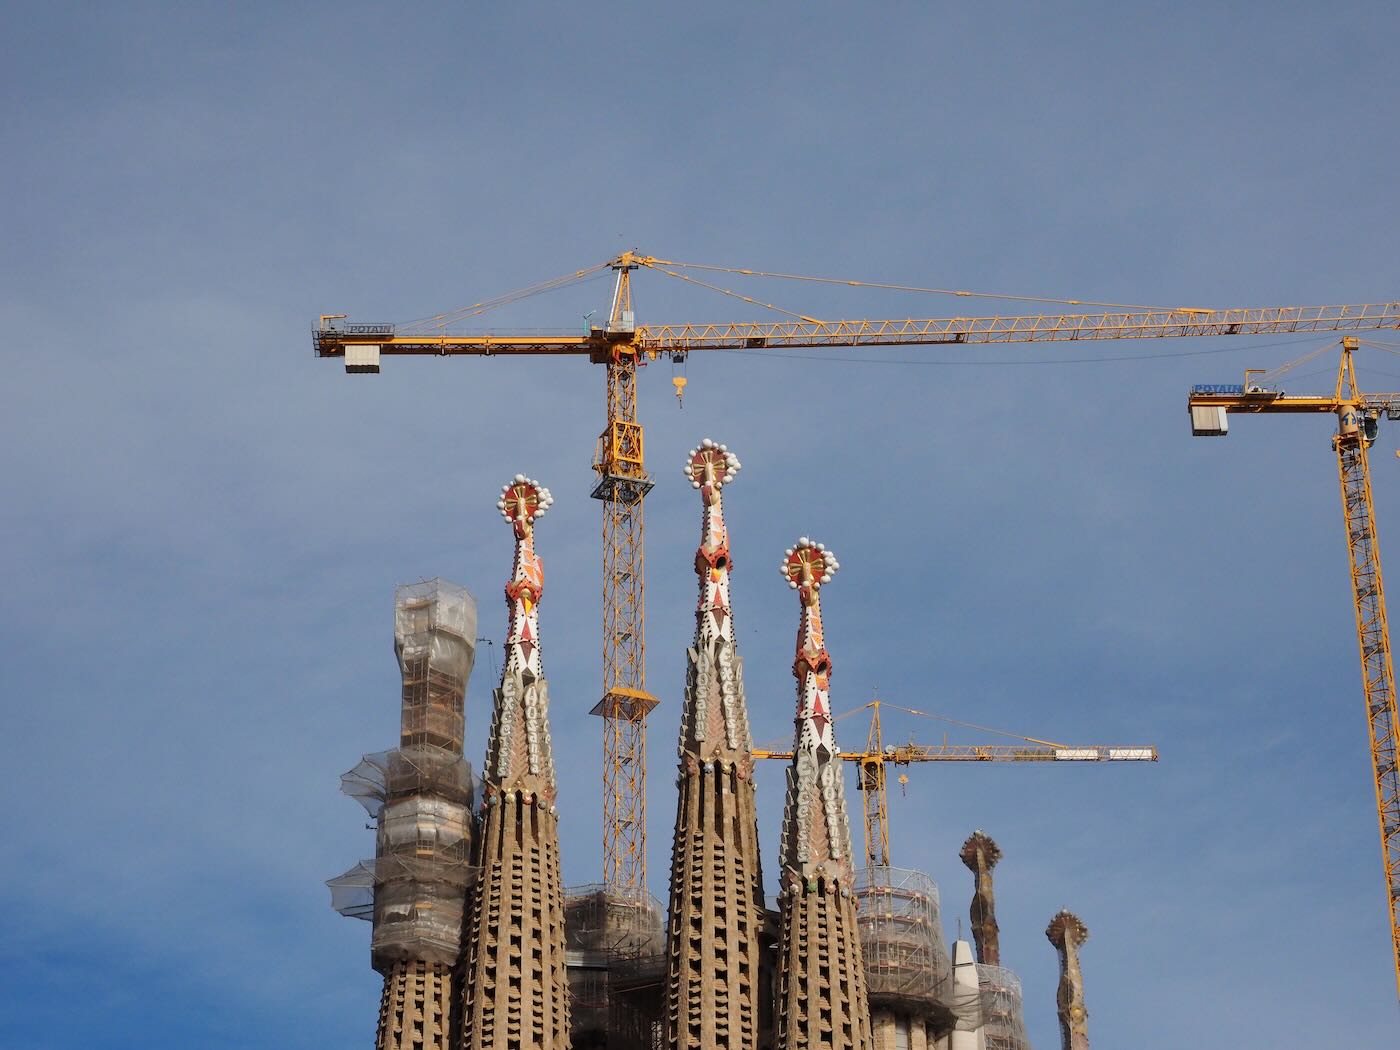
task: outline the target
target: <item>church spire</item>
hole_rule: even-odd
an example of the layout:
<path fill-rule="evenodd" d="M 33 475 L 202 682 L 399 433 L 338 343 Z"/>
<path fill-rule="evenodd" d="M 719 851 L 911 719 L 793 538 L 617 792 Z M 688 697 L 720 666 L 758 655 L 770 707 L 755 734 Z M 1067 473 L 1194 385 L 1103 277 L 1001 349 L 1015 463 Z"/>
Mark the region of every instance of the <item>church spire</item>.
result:
<path fill-rule="evenodd" d="M 790 587 L 798 592 L 801 608 L 793 672 L 797 682 L 797 709 L 793 764 L 790 770 L 781 849 L 785 879 L 789 871 L 804 880 L 820 877 L 840 880 L 842 887 L 851 887 L 853 875 L 849 826 L 844 797 L 844 779 L 834 733 L 830 694 L 831 660 L 824 641 L 820 595 L 822 585 L 829 583 L 840 566 L 832 551 L 803 537 L 794 549 L 789 547 L 779 568 Z"/>
<path fill-rule="evenodd" d="M 716 759 L 744 764 L 746 777 L 752 768 L 751 739 L 741 677 L 741 666 L 736 653 L 730 590 L 731 557 L 723 506 L 723 489 L 733 481 L 740 467 L 739 459 L 727 447 L 707 439 L 691 451 L 683 471 L 701 496 L 701 541 L 694 558 L 699 588 L 692 658 L 693 680 L 684 705 L 679 747 L 683 761 L 702 762 Z"/>
<path fill-rule="evenodd" d="M 483 781 L 483 806 L 479 872 L 474 887 L 472 932 L 463 961 L 464 987 L 460 1046 L 465 1050 L 568 1050 L 570 1026 L 555 780 L 548 720 L 548 686 L 542 669 L 538 609 L 543 593 L 543 568 L 534 546 L 534 523 L 553 503 L 548 489 L 521 474 L 505 486 L 497 506 L 516 537 L 513 570 L 505 591 L 509 615 L 501 683 L 496 692 Z"/>
<path fill-rule="evenodd" d="M 514 532 L 515 546 L 512 575 L 505 587 L 508 621 L 501 681 L 490 732 L 484 782 L 504 792 L 517 791 L 542 795 L 548 805 L 555 801 L 556 788 L 548 721 L 548 686 L 542 669 L 539 615 L 544 586 L 543 567 L 534 544 L 535 522 L 547 512 L 553 501 L 549 490 L 523 475 L 504 486 L 497 507 Z"/>
<path fill-rule="evenodd" d="M 831 660 L 825 646 L 819 594 L 840 566 L 832 552 L 804 537 L 786 552 L 780 568 L 790 587 L 799 593 L 801 609 L 793 673 L 797 681 L 797 708 L 793 762 L 789 769 L 781 848 L 781 891 L 778 1050 L 871 1050 L 873 1045 L 863 959 L 857 926 L 849 829 L 840 754 L 835 741 L 830 698 Z"/>
<path fill-rule="evenodd" d="M 730 590 L 731 557 L 723 507 L 723 490 L 734 480 L 741 463 L 727 447 L 707 439 L 690 451 L 683 471 L 701 497 L 701 536 L 694 563 L 698 584 L 695 636 L 690 650 L 679 741 L 678 805 L 672 856 L 667 951 L 667 1045 L 673 1050 L 755 1050 L 758 1044 L 761 996 L 758 982 L 763 905 L 750 734 L 744 691 L 742 661 L 736 653 Z"/>

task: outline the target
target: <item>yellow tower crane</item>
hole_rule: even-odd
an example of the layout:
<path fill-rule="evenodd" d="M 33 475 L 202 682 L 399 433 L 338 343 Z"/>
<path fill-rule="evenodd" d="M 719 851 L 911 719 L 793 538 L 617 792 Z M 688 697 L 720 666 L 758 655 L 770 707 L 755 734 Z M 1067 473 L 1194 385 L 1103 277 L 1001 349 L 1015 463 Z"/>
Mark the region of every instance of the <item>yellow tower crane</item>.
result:
<path fill-rule="evenodd" d="M 1251 335 L 1400 328 L 1400 302 L 1333 306 L 1226 309 L 1126 307 L 1075 300 L 1000 295 L 769 272 L 658 259 L 629 251 L 605 262 L 453 311 L 402 324 L 350 322 L 345 314 L 323 314 L 312 335 L 317 356 L 343 359 L 347 373 L 377 373 L 385 356 L 506 356 L 583 357 L 606 368 L 606 419 L 593 465 L 599 479 L 591 495 L 603 502 L 603 695 L 592 711 L 604 719 L 604 878 L 611 892 L 624 896 L 644 892 L 646 881 L 645 720 L 658 701 L 645 689 L 643 501 L 652 484 L 644 463 L 642 426 L 637 417 L 637 369 L 664 354 L 679 364 L 690 351 L 1070 341 Z M 774 306 L 693 276 L 698 271 L 834 285 L 1074 306 L 1079 312 L 866 320 L 825 321 Z M 462 332 L 457 327 L 488 311 L 610 271 L 615 282 L 608 320 L 578 333 Z M 789 316 L 787 320 L 763 323 L 637 324 L 632 307 L 631 276 L 640 267 Z"/>
<path fill-rule="evenodd" d="M 1194 436 L 1224 436 L 1228 431 L 1228 414 L 1302 413 L 1335 415 L 1338 429 L 1332 440 L 1338 463 L 1342 507 L 1346 529 L 1367 720 L 1368 725 L 1397 990 L 1400 995 L 1400 773 L 1397 769 L 1397 736 L 1400 726 L 1368 461 L 1368 449 L 1375 440 L 1378 420 L 1382 412 L 1391 420 L 1400 419 L 1400 393 L 1364 394 L 1358 388 L 1353 355 L 1361 341 L 1354 336 L 1341 339 L 1341 358 L 1332 395 L 1289 395 L 1273 387 L 1272 378 L 1324 351 L 1318 351 L 1271 374 L 1247 369 L 1243 384 L 1195 386 L 1188 401 Z"/>
<path fill-rule="evenodd" d="M 842 752 L 841 759 L 859 765 L 858 789 L 862 792 L 867 866 L 873 867 L 889 865 L 889 835 L 886 766 L 928 762 L 1157 762 L 1158 754 L 1156 747 L 1140 745 L 1069 745 L 1020 736 L 1021 744 L 928 745 L 912 743 L 884 744 L 880 709 L 886 707 L 911 715 L 937 719 L 976 729 L 984 728 L 874 699 L 861 708 L 839 715 L 838 720 L 863 709 L 871 711 L 871 722 L 864 751 Z M 792 761 L 793 752 L 755 749 L 754 758 Z M 905 784 L 908 778 L 901 772 L 899 782 Z"/>

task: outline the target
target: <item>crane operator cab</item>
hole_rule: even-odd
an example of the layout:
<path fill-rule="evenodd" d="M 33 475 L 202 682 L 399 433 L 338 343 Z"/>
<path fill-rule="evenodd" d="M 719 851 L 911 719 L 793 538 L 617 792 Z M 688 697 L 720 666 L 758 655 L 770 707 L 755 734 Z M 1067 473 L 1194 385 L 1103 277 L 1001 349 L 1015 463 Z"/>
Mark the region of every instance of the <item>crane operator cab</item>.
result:
<path fill-rule="evenodd" d="M 1338 412 L 1339 434 L 1346 437 L 1360 433 L 1368 448 L 1374 444 L 1378 435 L 1379 410 L 1359 409 L 1353 406 L 1344 406 Z"/>

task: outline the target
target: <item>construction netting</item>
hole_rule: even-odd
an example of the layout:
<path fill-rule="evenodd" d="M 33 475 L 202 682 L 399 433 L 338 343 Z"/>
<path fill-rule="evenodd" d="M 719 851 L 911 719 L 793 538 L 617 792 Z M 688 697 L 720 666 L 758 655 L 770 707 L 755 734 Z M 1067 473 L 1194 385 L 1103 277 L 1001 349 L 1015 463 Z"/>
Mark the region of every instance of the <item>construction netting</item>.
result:
<path fill-rule="evenodd" d="M 397 961 L 425 960 L 455 966 L 460 952 L 465 896 L 472 869 L 466 865 L 398 856 L 386 856 L 360 862 L 345 873 L 326 882 L 332 893 L 332 906 L 343 915 L 374 921 L 371 947 L 373 963 L 378 970 Z"/>
<path fill-rule="evenodd" d="M 474 661 L 476 612 L 474 600 L 464 588 L 436 579 L 399 587 L 395 595 L 395 649 L 402 675 L 401 747 L 368 755 L 341 778 L 342 789 L 376 819 L 376 856 L 328 881 L 334 909 L 347 916 L 372 920 L 372 961 L 379 970 L 400 961 L 431 961 L 455 966 L 460 952 L 465 902 L 471 875 L 473 777 L 471 767 L 462 757 L 465 689 Z"/>
<path fill-rule="evenodd" d="M 372 959 L 376 968 L 397 961 L 429 960 L 454 965 L 460 948 L 465 897 L 471 871 L 473 778 L 471 767 L 460 755 L 431 745 L 370 754 L 342 777 L 342 791 L 359 802 L 377 820 L 376 855 L 327 883 L 332 893 L 332 906 L 346 916 L 373 920 Z"/>
<path fill-rule="evenodd" d="M 472 767 L 459 753 L 430 745 L 397 749 L 365 755 L 357 765 L 341 777 L 341 792 L 361 803 L 372 818 L 378 818 L 387 800 L 412 795 L 431 795 L 449 802 L 459 803 L 470 809 L 474 784 Z"/>
<path fill-rule="evenodd" d="M 465 730 L 463 709 L 466 684 L 474 663 L 477 617 L 475 601 L 466 589 L 438 579 L 398 587 L 395 597 L 395 649 L 402 675 L 401 747 L 430 745 L 461 753 Z"/>
<path fill-rule="evenodd" d="M 867 978 L 867 989 L 872 1005 L 916 1008 L 938 1004 L 952 971 L 942 932 L 938 892 L 935 882 L 923 872 L 885 866 L 862 869 L 856 876 L 857 919 Z"/>
<path fill-rule="evenodd" d="M 665 953 L 665 908 L 657 899 L 649 894 L 624 895 L 609 890 L 603 883 L 565 888 L 566 935 L 569 949 L 634 957 Z"/>
<path fill-rule="evenodd" d="M 977 969 L 981 998 L 984 1037 L 987 1050 L 1031 1050 L 1024 1023 L 1022 992 L 1019 978 L 1011 971 L 1003 967 L 978 963 Z"/>
<path fill-rule="evenodd" d="M 665 908 L 650 894 L 620 895 L 600 883 L 568 888 L 565 892 L 565 923 L 568 973 L 571 992 L 572 1045 L 579 1050 L 605 1046 L 612 1050 L 648 1050 L 655 1038 L 664 1035 Z"/>

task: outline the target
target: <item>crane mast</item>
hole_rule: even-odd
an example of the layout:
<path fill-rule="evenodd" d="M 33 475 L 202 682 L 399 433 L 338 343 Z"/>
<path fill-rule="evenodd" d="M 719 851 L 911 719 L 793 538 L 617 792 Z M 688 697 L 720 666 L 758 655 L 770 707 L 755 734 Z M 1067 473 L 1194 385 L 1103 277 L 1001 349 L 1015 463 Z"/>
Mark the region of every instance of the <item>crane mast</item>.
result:
<path fill-rule="evenodd" d="M 880 702 L 873 702 L 871 724 L 868 735 L 866 750 L 859 760 L 859 788 L 861 792 L 867 853 L 868 867 L 889 866 L 889 836 L 885 763 L 886 759 L 880 715 Z"/>
<path fill-rule="evenodd" d="M 1357 337 L 1344 337 L 1333 397 L 1293 397 L 1250 381 L 1256 373 L 1246 372 L 1246 383 L 1235 386 L 1197 386 L 1188 399 L 1195 436 L 1222 436 L 1228 431 L 1227 413 L 1314 412 L 1335 414 L 1339 424 L 1332 445 L 1337 457 L 1374 781 L 1397 991 L 1400 996 L 1400 771 L 1397 767 L 1400 722 L 1369 471 L 1368 448 L 1373 443 L 1380 414 L 1400 419 L 1400 394 L 1362 394 L 1358 388 L 1353 355 L 1359 344 Z"/>
<path fill-rule="evenodd" d="M 602 502 L 602 665 L 602 697 L 590 713 L 604 719 L 603 851 L 604 881 L 610 892 L 623 898 L 643 895 L 646 887 L 646 718 L 658 702 L 646 689 L 644 537 L 644 498 L 654 484 L 644 467 L 644 431 L 637 418 L 637 375 L 639 351 L 635 343 L 630 280 L 634 264 L 623 260 L 615 264 L 616 280 L 607 329 L 609 338 L 606 366 L 606 425 L 598 441 L 594 464 L 598 479 L 590 496 Z"/>

